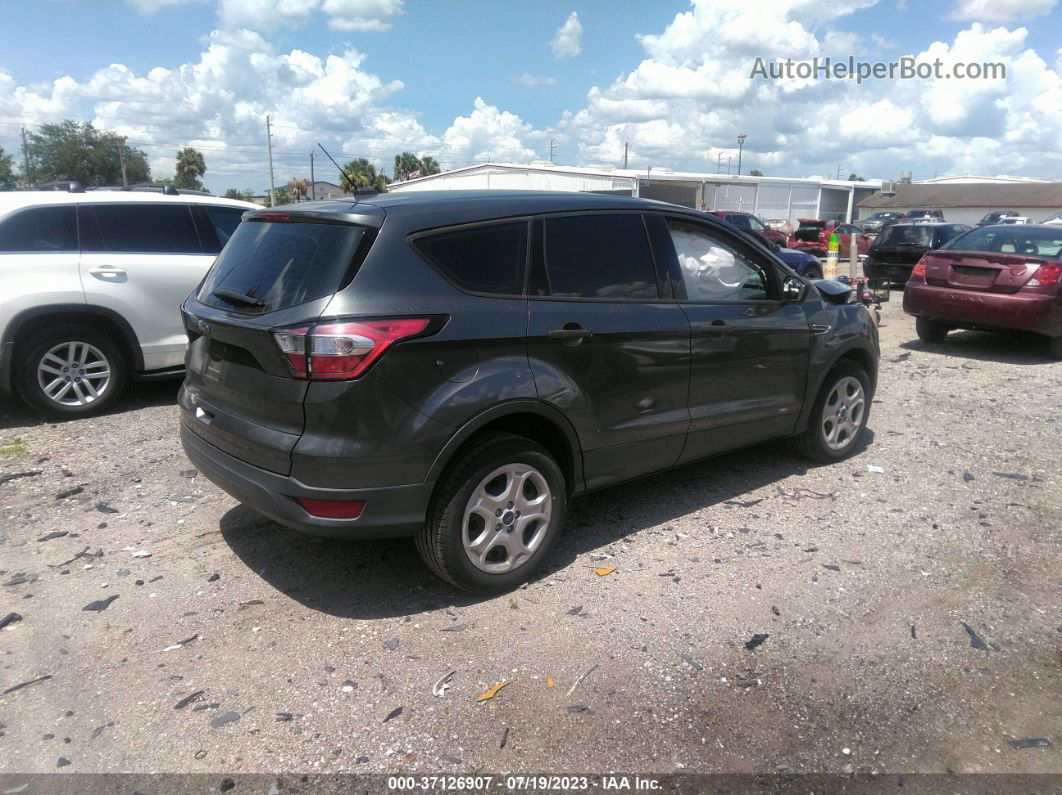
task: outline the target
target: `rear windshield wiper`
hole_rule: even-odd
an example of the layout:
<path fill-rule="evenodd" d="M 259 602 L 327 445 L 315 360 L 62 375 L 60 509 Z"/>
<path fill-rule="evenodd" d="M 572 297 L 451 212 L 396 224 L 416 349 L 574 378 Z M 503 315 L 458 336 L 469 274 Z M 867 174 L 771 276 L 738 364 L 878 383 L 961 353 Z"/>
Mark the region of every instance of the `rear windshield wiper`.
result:
<path fill-rule="evenodd" d="M 265 306 L 265 302 L 249 294 L 232 289 L 223 287 L 220 287 L 212 291 L 212 295 L 222 299 L 231 303 L 255 307 L 261 307 Z"/>

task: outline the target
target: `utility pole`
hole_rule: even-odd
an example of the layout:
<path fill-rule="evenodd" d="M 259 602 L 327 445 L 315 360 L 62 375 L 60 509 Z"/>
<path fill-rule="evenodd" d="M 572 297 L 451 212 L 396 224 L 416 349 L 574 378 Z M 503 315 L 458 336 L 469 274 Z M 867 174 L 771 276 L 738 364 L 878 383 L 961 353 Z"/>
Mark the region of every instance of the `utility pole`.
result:
<path fill-rule="evenodd" d="M 310 157 L 311 183 L 311 200 L 315 200 L 315 187 L 314 164 L 314 152 L 311 150 Z"/>
<path fill-rule="evenodd" d="M 554 147 L 555 139 L 550 138 L 550 152 L 549 157 L 551 164 L 554 162 Z"/>
<path fill-rule="evenodd" d="M 730 175 L 731 173 L 732 155 L 728 155 L 727 174 Z"/>
<path fill-rule="evenodd" d="M 716 172 L 717 174 L 721 173 L 721 160 L 723 153 L 721 149 L 717 155 L 717 167 Z"/>
<path fill-rule="evenodd" d="M 29 149 L 27 142 L 25 126 L 24 125 L 21 129 L 22 148 L 24 161 L 23 174 L 26 188 L 32 188 L 34 181 L 32 177 L 32 173 L 30 168 Z"/>
<path fill-rule="evenodd" d="M 741 160 L 742 156 L 743 144 L 747 136 L 744 132 L 736 136 L 739 144 L 739 157 L 737 170 L 737 174 L 740 175 L 741 173 Z"/>
<path fill-rule="evenodd" d="M 124 158 L 124 148 L 125 140 L 124 137 L 118 139 L 117 146 L 120 163 L 122 178 L 122 182 L 123 188 L 128 186 L 127 179 L 126 168 Z"/>
<path fill-rule="evenodd" d="M 841 168 L 841 164 L 838 164 L 836 172 L 836 176 L 835 179 L 839 180 L 840 172 Z"/>
<path fill-rule="evenodd" d="M 628 160 L 629 142 L 625 142 L 624 149 L 623 164 L 623 168 L 626 169 L 628 168 Z"/>
<path fill-rule="evenodd" d="M 270 207 L 275 206 L 274 191 L 274 179 L 273 164 L 271 144 L 271 121 L 268 114 L 266 117 L 267 143 L 269 166 L 269 176 L 270 180 L 269 189 L 269 201 Z"/>

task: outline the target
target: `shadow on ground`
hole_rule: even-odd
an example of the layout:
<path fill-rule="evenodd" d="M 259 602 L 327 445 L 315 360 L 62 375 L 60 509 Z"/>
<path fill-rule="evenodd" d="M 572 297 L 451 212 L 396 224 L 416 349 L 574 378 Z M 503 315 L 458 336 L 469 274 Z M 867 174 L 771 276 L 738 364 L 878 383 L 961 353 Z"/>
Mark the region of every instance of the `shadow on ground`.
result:
<path fill-rule="evenodd" d="M 178 391 L 182 382 L 178 379 L 168 379 L 160 381 L 136 382 L 128 385 L 121 397 L 110 411 L 101 416 L 117 415 L 146 408 L 169 405 L 176 405 Z M 49 423 L 62 422 L 67 420 L 54 420 L 42 417 L 27 407 L 18 397 L 0 397 L 0 431 L 16 428 L 33 427 Z"/>
<path fill-rule="evenodd" d="M 1010 332 L 988 332 L 964 330 L 950 332 L 943 343 L 927 343 L 917 339 L 900 344 L 902 349 L 978 361 L 988 361 L 1019 365 L 1046 365 L 1056 361 L 1050 353 L 1048 338 L 1037 334 L 1014 331 Z"/>
<path fill-rule="evenodd" d="M 452 606 L 463 606 L 490 599 L 462 594 L 435 577 L 420 560 L 411 539 L 350 542 L 312 538 L 284 528 L 240 505 L 224 514 L 219 527 L 226 542 L 241 560 L 273 587 L 311 609 L 337 616 L 370 619 L 409 615 Z M 580 555 L 603 548 L 641 530 L 662 525 L 696 511 L 742 498 L 745 493 L 806 472 L 807 463 L 790 452 L 788 445 L 780 442 L 751 448 L 609 488 L 575 500 L 570 507 L 564 534 L 540 574 L 541 578 L 564 572 Z M 873 432 L 866 430 L 858 454 L 873 442 Z"/>

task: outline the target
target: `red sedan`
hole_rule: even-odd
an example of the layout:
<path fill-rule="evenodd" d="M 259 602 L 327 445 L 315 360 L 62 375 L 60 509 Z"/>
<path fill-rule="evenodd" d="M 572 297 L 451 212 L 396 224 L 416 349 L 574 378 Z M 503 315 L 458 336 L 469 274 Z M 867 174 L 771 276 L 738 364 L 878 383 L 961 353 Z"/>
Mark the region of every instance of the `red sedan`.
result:
<path fill-rule="evenodd" d="M 927 252 L 914 268 L 905 289 L 903 305 L 905 311 L 915 316 L 918 336 L 926 342 L 941 342 L 953 328 L 994 330 L 1017 329 L 1040 333 L 1050 338 L 1050 349 L 1053 356 L 1062 358 L 1062 295 L 1059 288 L 1062 275 L 1062 228 L 1050 225 L 993 225 L 976 228 L 954 239 L 940 249 Z"/>
<path fill-rule="evenodd" d="M 820 257 L 825 257 L 827 253 L 829 238 L 832 233 L 836 232 L 839 239 L 840 259 L 847 259 L 854 241 L 858 255 L 866 255 L 870 245 L 869 237 L 856 225 L 813 219 L 798 219 L 800 224 L 787 246 Z"/>

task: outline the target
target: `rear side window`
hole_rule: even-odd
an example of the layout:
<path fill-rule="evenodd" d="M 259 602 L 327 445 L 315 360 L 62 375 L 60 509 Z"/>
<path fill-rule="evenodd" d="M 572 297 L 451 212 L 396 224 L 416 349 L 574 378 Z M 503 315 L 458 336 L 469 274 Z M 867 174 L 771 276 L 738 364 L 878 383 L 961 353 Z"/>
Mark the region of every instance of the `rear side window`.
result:
<path fill-rule="evenodd" d="M 504 295 L 522 295 L 527 255 L 528 222 L 516 222 L 469 228 L 420 237 L 413 244 L 420 254 L 460 287 L 474 292 Z"/>
<path fill-rule="evenodd" d="M 550 295 L 558 297 L 639 300 L 651 300 L 659 297 L 654 265 L 641 215 L 587 215 L 546 219 L 544 226 L 544 255 Z"/>
<path fill-rule="evenodd" d="M 182 254 L 202 254 L 203 250 L 188 204 L 84 204 L 80 206 L 82 237 L 82 250 L 89 251 Z"/>
<path fill-rule="evenodd" d="M 258 314 L 270 312 L 318 299 L 336 291 L 346 282 L 364 233 L 363 228 L 340 224 L 269 222 L 248 221 L 239 225 L 229 242 L 210 270 L 199 293 L 198 300 L 205 304 L 247 314 Z"/>
<path fill-rule="evenodd" d="M 204 253 L 213 254 L 219 253 L 240 224 L 244 210 L 238 208 L 198 205 L 206 219 L 205 237 L 203 241 Z"/>
<path fill-rule="evenodd" d="M 76 221 L 76 211 L 74 205 L 29 208 L 13 213 L 0 223 L 0 252 L 76 252 L 78 248 Z"/>

